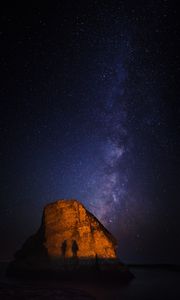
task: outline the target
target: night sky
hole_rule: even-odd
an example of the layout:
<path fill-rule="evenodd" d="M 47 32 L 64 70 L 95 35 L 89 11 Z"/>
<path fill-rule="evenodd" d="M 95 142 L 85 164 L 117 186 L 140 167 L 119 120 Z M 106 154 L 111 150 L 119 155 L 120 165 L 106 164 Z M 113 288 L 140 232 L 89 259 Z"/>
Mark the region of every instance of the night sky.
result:
<path fill-rule="evenodd" d="M 35 232 L 40 224 L 44 205 L 55 200 L 63 198 L 80 200 L 118 239 L 120 259 L 126 262 L 145 263 L 180 263 L 180 219 L 179 215 L 180 207 L 179 190 L 180 182 L 178 149 L 179 143 L 178 129 L 180 60 L 178 44 L 180 39 L 178 25 L 177 2 L 164 0 L 140 1 L 65 1 L 25 2 L 24 6 L 16 4 L 1 4 L 0 39 L 0 74 L 1 78 L 0 99 L 0 137 L 1 141 L 0 156 L 0 232 L 1 236 L 0 251 L 0 259 L 9 259 L 27 237 Z"/>

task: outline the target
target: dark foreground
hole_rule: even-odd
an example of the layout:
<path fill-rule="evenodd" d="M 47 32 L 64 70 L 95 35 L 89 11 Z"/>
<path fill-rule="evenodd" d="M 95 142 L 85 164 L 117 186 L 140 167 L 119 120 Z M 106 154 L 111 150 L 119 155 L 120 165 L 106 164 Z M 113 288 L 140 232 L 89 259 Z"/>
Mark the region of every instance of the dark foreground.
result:
<path fill-rule="evenodd" d="M 73 278 L 70 280 L 59 280 L 56 278 L 50 278 L 22 279 L 7 278 L 5 275 L 7 264 L 4 263 L 0 265 L 0 299 L 3 300 L 21 300 L 50 299 L 54 300 L 58 299 L 61 300 L 70 299 L 74 300 L 91 299 L 117 300 L 122 299 L 134 299 L 132 300 L 141 299 L 170 299 L 168 300 L 180 299 L 180 273 L 178 268 L 172 268 L 156 266 L 152 267 L 145 267 L 131 266 L 131 270 L 135 277 L 128 283 L 124 283 L 120 280 L 114 280 L 112 277 L 105 281 L 101 278 L 81 279 Z"/>

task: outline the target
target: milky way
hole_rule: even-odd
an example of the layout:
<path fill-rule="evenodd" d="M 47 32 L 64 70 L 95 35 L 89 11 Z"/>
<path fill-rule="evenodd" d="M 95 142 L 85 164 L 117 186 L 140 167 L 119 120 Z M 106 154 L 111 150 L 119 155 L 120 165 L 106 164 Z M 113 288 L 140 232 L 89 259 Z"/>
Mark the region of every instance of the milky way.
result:
<path fill-rule="evenodd" d="M 92 201 L 90 204 L 94 213 L 106 224 L 111 223 L 116 219 L 116 216 L 120 210 L 123 201 L 127 192 L 127 183 L 128 179 L 125 168 L 121 172 L 121 162 L 123 161 L 129 146 L 128 135 L 126 127 L 126 113 L 121 102 L 121 97 L 124 98 L 124 93 L 123 88 L 126 77 L 126 73 L 122 65 L 114 66 L 114 78 L 112 78 L 112 86 L 104 92 L 106 96 L 102 100 L 103 105 L 99 111 L 97 109 L 95 116 L 95 121 L 100 127 L 102 135 L 100 137 L 101 141 L 100 150 L 102 163 L 100 170 L 98 168 L 93 175 L 92 173 L 92 178 L 94 177 L 98 179 L 93 183 L 93 194 L 91 195 Z M 127 141 L 125 142 L 126 137 Z"/>

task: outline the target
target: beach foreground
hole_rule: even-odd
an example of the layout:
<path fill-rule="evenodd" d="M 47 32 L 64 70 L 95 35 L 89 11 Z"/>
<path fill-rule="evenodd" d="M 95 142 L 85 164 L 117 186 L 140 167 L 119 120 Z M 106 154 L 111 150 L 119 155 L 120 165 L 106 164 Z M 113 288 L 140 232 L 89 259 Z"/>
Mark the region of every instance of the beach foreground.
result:
<path fill-rule="evenodd" d="M 117 281 L 115 282 L 111 281 L 103 283 L 102 281 L 94 280 L 85 280 L 81 281 L 75 280 L 71 280 L 43 279 L 34 280 L 30 279 L 15 279 L 6 277 L 6 270 L 7 264 L 1 264 L 0 287 L 0 300 L 23 299 L 29 300 L 32 299 L 57 299 L 61 300 L 68 299 L 66 300 L 75 299 L 102 299 L 106 300 L 131 299 L 167 299 L 171 300 L 180 299 L 180 272 L 177 270 L 173 270 L 166 268 L 155 267 L 151 268 L 147 267 L 131 267 L 131 271 L 136 277 L 127 284 L 123 284 Z"/>

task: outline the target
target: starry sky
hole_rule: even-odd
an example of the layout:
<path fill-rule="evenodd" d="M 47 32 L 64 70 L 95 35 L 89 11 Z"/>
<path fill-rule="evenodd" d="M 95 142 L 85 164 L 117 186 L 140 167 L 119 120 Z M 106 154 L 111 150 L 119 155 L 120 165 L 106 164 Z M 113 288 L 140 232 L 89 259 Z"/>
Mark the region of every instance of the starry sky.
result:
<path fill-rule="evenodd" d="M 135 1 L 66 1 L 47 1 L 43 4 L 37 1 L 22 5 L 7 3 L 0 7 L 0 74 L 1 78 L 0 99 L 0 137 L 1 141 L 0 156 L 0 227 L 1 239 L 0 258 L 9 259 L 26 238 L 35 232 L 39 226 L 44 205 L 57 199 L 63 198 L 80 200 L 116 237 L 119 245 L 118 252 L 122 261 L 133 263 L 180 263 L 179 218 L 179 159 L 178 155 L 179 137 L 179 86 L 178 82 L 180 70 L 178 17 L 176 1 L 159 0 Z"/>

